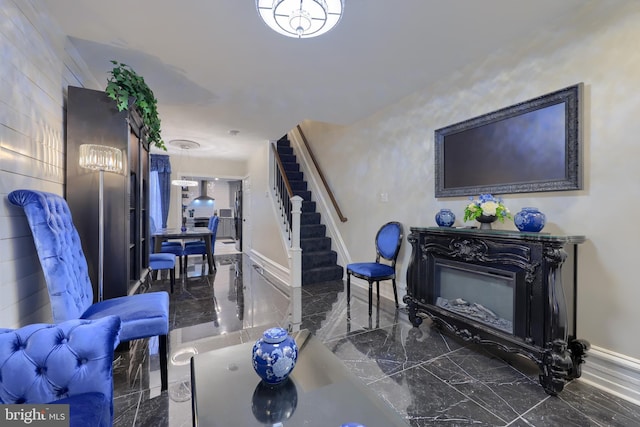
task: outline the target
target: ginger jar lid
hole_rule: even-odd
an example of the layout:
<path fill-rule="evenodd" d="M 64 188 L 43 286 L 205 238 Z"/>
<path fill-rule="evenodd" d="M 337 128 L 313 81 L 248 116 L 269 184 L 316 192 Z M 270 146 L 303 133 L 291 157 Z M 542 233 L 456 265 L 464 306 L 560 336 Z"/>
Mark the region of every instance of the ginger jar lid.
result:
<path fill-rule="evenodd" d="M 276 327 L 266 330 L 263 334 L 263 339 L 265 343 L 274 344 L 279 343 L 285 340 L 288 335 L 287 329 Z"/>

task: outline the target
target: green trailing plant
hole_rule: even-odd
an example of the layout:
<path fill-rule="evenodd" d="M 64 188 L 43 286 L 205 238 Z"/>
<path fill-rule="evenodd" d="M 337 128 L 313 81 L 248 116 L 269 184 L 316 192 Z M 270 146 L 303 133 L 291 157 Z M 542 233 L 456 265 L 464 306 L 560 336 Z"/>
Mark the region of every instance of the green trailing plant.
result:
<path fill-rule="evenodd" d="M 114 66 L 110 73 L 105 91 L 109 98 L 115 100 L 119 111 L 128 110 L 131 98 L 134 98 L 134 105 L 141 115 L 145 126 L 147 127 L 147 134 L 149 143 L 153 144 L 157 147 L 166 151 L 166 147 L 162 139 L 160 127 L 161 123 L 157 109 L 157 100 L 142 76 L 138 75 L 131 67 L 126 64 L 111 60 Z"/>

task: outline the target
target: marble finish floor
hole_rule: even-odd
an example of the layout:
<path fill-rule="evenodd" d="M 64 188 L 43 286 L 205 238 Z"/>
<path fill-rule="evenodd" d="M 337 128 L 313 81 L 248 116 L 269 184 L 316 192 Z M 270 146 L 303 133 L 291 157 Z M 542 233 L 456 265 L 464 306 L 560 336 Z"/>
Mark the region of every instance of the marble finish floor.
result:
<path fill-rule="evenodd" d="M 426 320 L 418 329 L 411 326 L 403 309 L 396 310 L 392 302 L 382 298 L 372 317 L 368 316 L 366 293 L 353 288 L 351 304 L 347 307 L 343 281 L 306 286 L 292 299 L 246 257 L 231 250 L 216 257 L 217 271 L 210 276 L 200 263 L 189 265 L 187 279 L 180 284 L 171 296 L 169 384 L 168 391 L 161 392 L 156 340 L 139 340 L 127 351 L 118 351 L 114 382 L 114 426 L 192 426 L 189 362 L 191 355 L 222 347 L 256 340 L 267 327 L 278 326 L 307 329 L 315 335 L 348 366 L 350 370 L 380 396 L 382 404 L 390 404 L 412 427 L 473 425 L 482 426 L 640 426 L 640 407 L 578 381 L 568 384 L 558 398 L 547 395 L 539 384 L 537 366 L 522 357 L 486 350 L 441 333 Z M 154 282 L 153 289 L 169 289 L 167 278 Z M 296 315 L 296 307 L 301 307 L 301 318 Z"/>

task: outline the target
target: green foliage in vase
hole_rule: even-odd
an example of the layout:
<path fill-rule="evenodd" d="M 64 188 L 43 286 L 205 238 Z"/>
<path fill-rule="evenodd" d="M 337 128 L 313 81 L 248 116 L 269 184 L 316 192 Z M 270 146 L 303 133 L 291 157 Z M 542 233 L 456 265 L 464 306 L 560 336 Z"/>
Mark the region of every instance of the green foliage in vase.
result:
<path fill-rule="evenodd" d="M 166 151 L 166 147 L 162 139 L 160 127 L 161 123 L 157 109 L 157 100 L 142 76 L 138 75 L 131 67 L 126 64 L 113 60 L 114 68 L 108 73 L 110 74 L 105 91 L 109 98 L 115 100 L 119 111 L 127 110 L 130 105 L 130 99 L 134 98 L 134 105 L 140 113 L 144 124 L 147 129 L 148 141 L 157 147 Z"/>
<path fill-rule="evenodd" d="M 505 218 L 511 219 L 512 217 L 508 208 L 503 204 L 502 199 L 496 198 L 490 194 L 481 194 L 476 202 L 471 196 L 470 198 L 471 202 L 465 207 L 464 216 L 464 221 L 474 220 L 482 215 L 487 216 L 495 216 L 499 221 L 504 222 Z"/>

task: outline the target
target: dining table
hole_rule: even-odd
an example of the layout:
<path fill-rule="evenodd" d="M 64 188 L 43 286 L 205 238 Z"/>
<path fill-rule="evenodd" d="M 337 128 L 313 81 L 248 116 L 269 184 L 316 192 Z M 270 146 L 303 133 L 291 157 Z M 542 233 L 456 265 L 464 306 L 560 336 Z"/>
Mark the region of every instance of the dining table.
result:
<path fill-rule="evenodd" d="M 180 228 L 170 228 L 158 229 L 151 234 L 154 238 L 155 242 L 154 252 L 160 253 L 162 248 L 162 242 L 169 240 L 180 240 L 184 243 L 187 240 L 194 240 L 203 239 L 205 243 L 209 274 L 211 274 L 215 271 L 213 256 L 213 252 L 212 231 L 207 227 L 187 227 L 184 231 Z"/>

